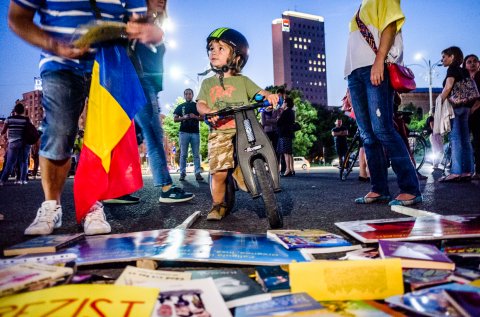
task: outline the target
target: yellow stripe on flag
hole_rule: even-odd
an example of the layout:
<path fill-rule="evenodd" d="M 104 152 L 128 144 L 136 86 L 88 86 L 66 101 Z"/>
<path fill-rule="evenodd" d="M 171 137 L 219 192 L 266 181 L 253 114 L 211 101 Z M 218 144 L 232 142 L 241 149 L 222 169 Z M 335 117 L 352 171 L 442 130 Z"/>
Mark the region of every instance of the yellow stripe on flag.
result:
<path fill-rule="evenodd" d="M 91 86 L 90 91 L 85 131 L 84 144 L 101 159 L 104 170 L 108 173 L 110 168 L 111 154 L 113 149 L 123 137 L 132 123 L 130 119 L 123 109 L 108 91 L 104 87 L 100 85 L 99 76 L 99 64 L 95 61 L 93 69 Z"/>

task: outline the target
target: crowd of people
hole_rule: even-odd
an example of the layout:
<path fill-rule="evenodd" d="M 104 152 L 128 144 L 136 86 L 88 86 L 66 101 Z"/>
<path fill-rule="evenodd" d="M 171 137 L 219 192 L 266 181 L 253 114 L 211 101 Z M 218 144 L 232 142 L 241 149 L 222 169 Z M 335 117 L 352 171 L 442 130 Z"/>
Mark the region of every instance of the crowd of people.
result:
<path fill-rule="evenodd" d="M 61 198 L 66 179 L 71 168 L 71 156 L 78 130 L 77 124 L 89 91 L 94 56 L 88 47 L 75 47 L 71 45 L 72 30 L 93 20 L 126 21 L 126 32 L 130 41 L 128 47 L 148 103 L 134 116 L 146 145 L 154 186 L 159 187 L 159 202 L 164 203 L 184 202 L 193 199 L 194 195 L 173 184 L 168 168 L 163 143 L 163 130 L 159 115 L 158 93 L 163 90 L 163 61 L 165 52 L 163 22 L 167 15 L 167 0 L 126 0 L 117 3 L 91 0 L 87 6 L 84 2 L 59 2 L 52 0 L 11 0 L 8 17 L 9 25 L 14 32 L 25 41 L 41 49 L 40 69 L 43 86 L 42 105 L 46 116 L 41 126 L 42 135 L 38 153 L 42 176 L 42 186 L 45 197 L 34 220 L 25 231 L 26 235 L 49 234 L 62 225 L 62 209 Z M 351 21 L 344 75 L 347 80 L 352 104 L 359 130 L 365 155 L 361 180 L 370 182 L 371 190 L 354 201 L 359 204 L 382 203 L 407 206 L 422 203 L 419 179 L 406 144 L 394 127 L 394 91 L 390 83 L 384 61 L 402 63 L 403 52 L 402 29 L 405 19 L 398 0 L 364 0 Z M 184 92 L 186 102 L 175 109 L 174 121 L 180 123 L 180 181 L 186 178 L 186 156 L 191 145 L 194 158 L 196 180 L 201 181 L 199 150 L 199 122 L 208 114 L 233 104 L 248 104 L 256 94 L 262 95 L 273 105 L 261 114 L 263 127 L 277 153 L 283 178 L 295 176 L 293 165 L 293 140 L 295 136 L 295 116 L 293 100 L 281 89 L 274 94 L 264 90 L 241 72 L 249 57 L 249 41 L 239 32 L 230 28 L 217 28 L 207 36 L 206 45 L 212 75 L 203 81 L 195 104 L 193 90 L 187 88 Z M 220 220 L 226 216 L 227 210 L 224 201 L 228 171 L 235 168 L 234 152 L 235 122 L 232 118 L 221 118 L 214 116 L 208 120 L 211 127 L 208 139 L 208 153 L 212 206 L 207 216 L 207 220 Z M 474 173 L 473 153 L 470 142 L 469 121 L 474 137 L 475 160 L 479 162 L 479 122 L 478 99 L 454 106 L 450 139 L 453 153 L 451 174 L 441 179 L 442 182 L 456 182 L 479 177 L 479 163 Z M 478 57 L 469 54 L 464 60 L 462 51 L 455 46 L 442 51 L 442 64 L 448 68 L 440 103 L 447 102 L 455 85 L 466 78 L 474 79 L 479 86 Z M 9 145 L 7 162 L 0 180 L 0 185 L 6 181 L 11 172 L 15 155 L 20 163 L 20 182 L 26 182 L 25 156 L 29 153 L 19 137 L 23 123 L 23 106 L 18 104 L 12 117 L 8 118 L 3 133 L 8 130 Z M 88 235 L 109 233 L 111 229 L 101 202 L 96 202 L 83 219 L 84 232 Z M 341 165 L 346 149 L 347 132 L 339 119 L 332 131 Z M 400 192 L 392 197 L 388 184 L 388 164 L 393 167 Z M 116 201 L 138 202 L 139 198 L 129 195 L 116 198 Z M 41 28 L 34 20 L 35 13 L 40 16 Z M 437 142 L 434 149 L 439 152 L 438 136 L 431 135 Z M 55 1 L 55 13 L 49 10 Z M 67 13 L 72 16 L 67 20 L 62 15 Z"/>

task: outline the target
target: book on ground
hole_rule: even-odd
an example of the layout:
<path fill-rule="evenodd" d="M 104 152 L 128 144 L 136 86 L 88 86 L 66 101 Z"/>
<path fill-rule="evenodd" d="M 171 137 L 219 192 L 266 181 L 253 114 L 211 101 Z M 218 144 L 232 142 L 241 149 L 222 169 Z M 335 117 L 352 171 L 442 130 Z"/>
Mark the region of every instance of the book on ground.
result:
<path fill-rule="evenodd" d="M 264 292 L 259 284 L 254 281 L 239 269 L 223 269 L 221 270 L 204 270 L 192 271 L 192 279 L 203 279 L 211 277 L 224 300 L 228 308 L 231 308 L 271 299 L 271 295 Z"/>
<path fill-rule="evenodd" d="M 235 317 L 250 317 L 273 316 L 298 316 L 318 316 L 319 313 L 323 313 L 327 310 L 323 306 L 306 293 L 299 293 L 295 294 L 291 294 L 275 297 L 268 301 L 260 302 L 248 305 L 237 307 L 235 310 Z"/>
<path fill-rule="evenodd" d="M 132 266 L 127 266 L 122 272 L 115 282 L 115 285 L 122 285 L 145 286 L 154 287 L 156 282 L 161 281 L 191 280 L 191 273 L 189 272 L 168 271 L 162 270 L 155 270 L 139 268 Z"/>
<path fill-rule="evenodd" d="M 280 244 L 287 249 L 312 248 L 323 248 L 345 246 L 350 246 L 351 244 L 341 236 L 329 233 L 323 230 L 307 229 L 301 230 L 267 230 L 267 237 Z"/>
<path fill-rule="evenodd" d="M 441 245 L 441 249 L 444 253 L 449 254 L 453 254 L 467 257 L 470 256 L 480 256 L 480 239 L 472 240 L 460 240 L 452 239 L 450 240 L 443 240 Z"/>
<path fill-rule="evenodd" d="M 454 317 L 461 316 L 459 312 L 448 302 L 444 294 L 443 290 L 453 290 L 475 292 L 479 292 L 480 288 L 478 288 L 473 286 L 453 283 L 436 286 L 400 295 L 390 297 L 386 299 L 388 303 L 422 315 L 435 317 L 438 316 L 450 316 Z"/>
<path fill-rule="evenodd" d="M 18 264 L 29 263 L 39 263 L 52 265 L 56 265 L 63 264 L 76 261 L 77 257 L 75 254 L 69 253 L 56 254 L 52 253 L 48 253 L 44 254 L 30 254 L 22 255 L 12 258 L 8 258 L 0 259 L 0 268 L 2 268 Z"/>
<path fill-rule="evenodd" d="M 199 316 L 222 317 L 229 317 L 231 314 L 216 286 L 212 278 L 205 279 L 178 281 L 168 281 L 158 282 L 160 293 L 154 310 L 151 316 Z"/>
<path fill-rule="evenodd" d="M 411 269 L 403 269 L 403 273 L 404 283 L 411 289 L 408 291 L 412 291 L 436 285 L 443 284 L 451 282 L 452 270 L 447 270 L 427 269 L 409 268 Z"/>
<path fill-rule="evenodd" d="M 443 239 L 454 239 L 480 237 L 480 214 L 471 214 L 473 215 L 433 216 L 424 216 L 415 218 L 411 217 L 407 218 L 383 219 L 342 222 L 335 223 L 336 226 L 363 243 L 376 243 L 379 239 L 388 240 L 394 240 L 409 241 Z"/>
<path fill-rule="evenodd" d="M 452 290 L 443 290 L 446 297 L 450 304 L 454 306 L 460 314 L 464 317 L 473 317 L 480 316 L 480 292 L 472 292 Z"/>
<path fill-rule="evenodd" d="M 256 267 L 256 280 L 262 287 L 266 292 L 286 292 L 290 291 L 289 270 L 287 265 L 280 266 L 260 266 Z"/>
<path fill-rule="evenodd" d="M 306 263 L 293 263 L 289 265 L 291 292 L 306 292 L 315 299 L 320 301 L 339 300 L 372 300 L 383 299 L 390 296 L 402 294 L 404 290 L 401 264 L 399 259 L 385 259 L 387 260 L 341 261 L 318 261 Z"/>
<path fill-rule="evenodd" d="M 347 253 L 353 250 L 357 250 L 361 248 L 361 245 L 351 245 L 347 246 L 332 247 L 314 248 L 305 248 L 299 249 L 303 256 L 307 259 L 311 261 L 322 260 L 336 260 L 345 257 Z"/>
<path fill-rule="evenodd" d="M 77 266 L 111 262 L 132 261 L 140 259 L 150 259 L 164 262 L 173 261 L 200 262 L 257 265 L 276 265 L 307 261 L 299 251 L 289 251 L 267 238 L 265 234 L 245 234 L 234 232 L 197 229 L 164 229 L 148 231 L 105 235 L 89 236 L 64 251 L 65 252 L 77 254 Z"/>
<path fill-rule="evenodd" d="M 82 284 L 80 285 L 66 285 L 44 289 L 33 292 L 27 292 L 1 298 L 1 306 L 0 310 L 4 316 L 17 316 L 40 317 L 52 316 L 71 317 L 75 316 L 82 317 L 91 316 L 120 317 L 137 317 L 150 316 L 159 293 L 159 289 L 142 287 L 92 284 Z"/>
<path fill-rule="evenodd" d="M 455 263 L 449 259 L 446 255 L 433 245 L 398 241 L 379 240 L 379 253 L 382 258 L 401 258 L 402 268 L 419 268 L 432 269 L 455 270 Z"/>
<path fill-rule="evenodd" d="M 57 280 L 73 274 L 73 269 L 69 267 L 64 267 L 35 263 L 22 263 L 24 264 L 19 264 L 0 269 L 0 296 L 4 296 L 27 290 L 31 290 L 40 289 L 54 284 Z"/>
<path fill-rule="evenodd" d="M 65 247 L 71 244 L 84 238 L 84 233 L 77 233 L 73 234 L 49 235 L 39 236 L 24 242 L 8 247 L 4 249 L 4 255 L 9 256 L 38 253 L 50 253 L 57 252 L 60 248 Z"/>
<path fill-rule="evenodd" d="M 372 305 L 372 301 L 360 301 L 325 301 L 320 302 L 328 311 L 338 314 L 338 316 L 373 317 L 387 317 L 392 316 L 392 310 L 385 309 L 386 308 L 379 309 L 379 305 Z M 383 311 L 387 310 L 387 312 Z"/>
<path fill-rule="evenodd" d="M 354 250 L 346 253 L 346 255 L 341 259 L 344 260 L 364 260 L 379 259 L 381 258 L 378 251 L 378 248 L 359 248 L 361 249 Z"/>

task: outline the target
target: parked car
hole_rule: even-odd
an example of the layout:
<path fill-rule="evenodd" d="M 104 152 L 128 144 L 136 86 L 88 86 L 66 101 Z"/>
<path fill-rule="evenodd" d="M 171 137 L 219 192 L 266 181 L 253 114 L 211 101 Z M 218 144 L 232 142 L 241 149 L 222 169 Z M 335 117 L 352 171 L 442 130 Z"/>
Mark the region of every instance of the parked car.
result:
<path fill-rule="evenodd" d="M 308 160 L 307 160 L 303 157 L 295 157 L 293 158 L 294 162 L 294 169 L 301 169 L 306 170 L 310 169 L 310 164 Z"/>

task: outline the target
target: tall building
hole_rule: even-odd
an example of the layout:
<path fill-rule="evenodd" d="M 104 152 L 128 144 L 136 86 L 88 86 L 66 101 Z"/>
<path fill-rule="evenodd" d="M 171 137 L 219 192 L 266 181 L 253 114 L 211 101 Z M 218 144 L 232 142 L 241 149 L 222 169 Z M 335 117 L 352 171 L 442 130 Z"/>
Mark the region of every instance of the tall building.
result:
<path fill-rule="evenodd" d="M 22 100 L 17 100 L 17 103 L 21 102 L 25 107 L 25 116 L 29 117 L 32 123 L 38 128 L 43 118 L 42 95 L 43 97 L 42 90 L 36 90 L 28 92 L 22 94 L 23 98 Z"/>
<path fill-rule="evenodd" d="M 274 84 L 278 86 L 286 84 L 288 89 L 296 89 L 302 91 L 305 98 L 314 104 L 327 106 L 327 89 L 325 40 L 324 17 L 304 13 L 289 11 L 284 11 L 281 19 L 275 19 L 272 24 L 273 59 L 274 65 Z"/>

